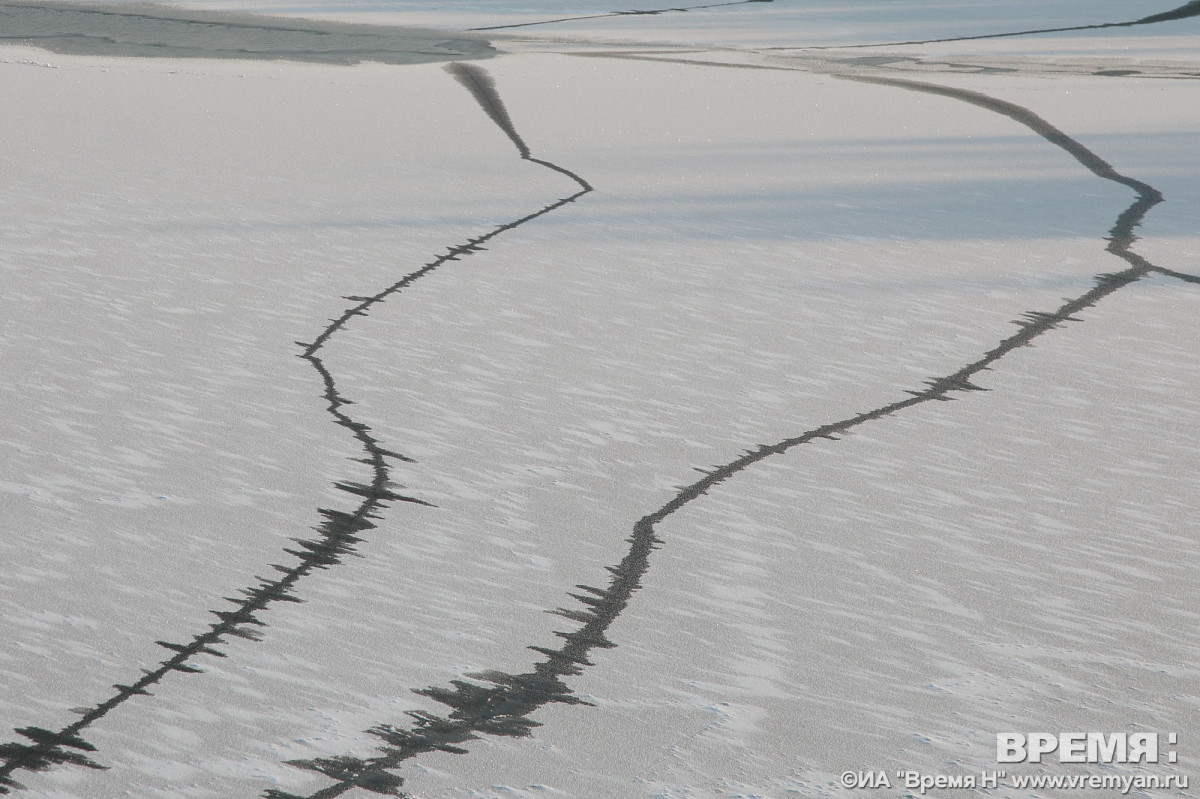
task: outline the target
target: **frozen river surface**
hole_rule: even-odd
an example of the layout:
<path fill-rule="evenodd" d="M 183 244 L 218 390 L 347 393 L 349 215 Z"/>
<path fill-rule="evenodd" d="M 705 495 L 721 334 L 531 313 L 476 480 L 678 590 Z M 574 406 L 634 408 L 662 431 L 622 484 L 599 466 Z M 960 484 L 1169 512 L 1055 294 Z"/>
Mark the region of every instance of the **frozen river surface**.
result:
<path fill-rule="evenodd" d="M 0 791 L 32 797 L 641 797 L 910 796 L 904 771 L 959 782 L 930 796 L 1196 796 L 1200 787 L 1200 178 L 1200 4 L 1129 2 L 816 3 L 788 0 L 620 10 L 584 2 L 363 2 L 52 6 L 0 2 L 0 525 Z M 1000 762 L 996 736 L 1020 732 L 1152 736 L 1158 755 L 1096 762 Z M 1029 777 L 1093 780 L 1082 786 L 1025 784 Z"/>

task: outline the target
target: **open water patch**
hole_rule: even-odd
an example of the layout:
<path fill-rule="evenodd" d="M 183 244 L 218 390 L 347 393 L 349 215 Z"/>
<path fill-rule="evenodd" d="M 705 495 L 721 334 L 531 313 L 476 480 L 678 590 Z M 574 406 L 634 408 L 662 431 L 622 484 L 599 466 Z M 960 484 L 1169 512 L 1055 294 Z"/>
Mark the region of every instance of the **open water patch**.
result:
<path fill-rule="evenodd" d="M 283 60 L 342 65 L 372 62 L 391 64 L 412 64 L 492 57 L 498 51 L 485 39 L 475 36 L 404 27 L 363 25 L 218 12 L 172 9 L 149 5 L 26 3 L 0 1 L 0 43 L 31 45 L 60 54 L 101 56 L 257 60 Z"/>

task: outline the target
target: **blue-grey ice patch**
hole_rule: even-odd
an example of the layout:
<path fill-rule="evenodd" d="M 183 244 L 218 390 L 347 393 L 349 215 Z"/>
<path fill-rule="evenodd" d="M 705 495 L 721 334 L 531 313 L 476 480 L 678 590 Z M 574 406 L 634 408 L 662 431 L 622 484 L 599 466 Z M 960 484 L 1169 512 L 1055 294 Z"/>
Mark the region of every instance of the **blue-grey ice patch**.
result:
<path fill-rule="evenodd" d="M 364 25 L 176 9 L 146 5 L 23 3 L 0 2 L 0 43 L 28 44 L 62 54 L 178 58 L 284 60 L 348 65 L 363 62 L 406 64 L 489 57 L 497 52 L 487 41 L 469 34 L 454 34 L 404 27 Z"/>

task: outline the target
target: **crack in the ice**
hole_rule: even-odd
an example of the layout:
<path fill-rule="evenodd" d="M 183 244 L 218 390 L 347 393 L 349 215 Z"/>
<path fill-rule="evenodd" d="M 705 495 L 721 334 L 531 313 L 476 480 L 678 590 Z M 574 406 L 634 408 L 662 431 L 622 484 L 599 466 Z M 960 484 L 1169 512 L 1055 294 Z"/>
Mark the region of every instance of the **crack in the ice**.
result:
<path fill-rule="evenodd" d="M 650 556 L 660 543 L 654 527 L 680 509 L 756 463 L 818 439 L 833 439 L 863 424 L 933 400 L 949 401 L 953 392 L 982 390 L 972 379 L 1007 354 L 1068 321 L 1107 296 L 1153 272 L 1197 284 L 1200 278 L 1155 266 L 1132 250 L 1136 228 L 1163 196 L 1150 185 L 1121 174 L 1099 156 L 1026 108 L 975 92 L 897 78 L 841 74 L 838 78 L 945 96 L 1007 116 L 1063 150 L 1098 177 L 1132 188 L 1137 197 L 1110 228 L 1107 251 L 1130 264 L 1124 271 L 1096 276 L 1094 287 L 1051 312 L 1030 312 L 1017 322 L 1018 330 L 976 361 L 944 377 L 930 379 L 923 390 L 907 392 L 909 397 L 772 444 L 764 444 L 704 473 L 701 479 L 679 489 L 669 502 L 636 522 L 623 560 L 607 569 L 610 574 L 606 587 L 578 586 L 581 592 L 568 594 L 582 605 L 554 611 L 582 626 L 572 632 L 556 632 L 563 642 L 558 648 L 529 647 L 545 657 L 523 675 L 490 671 L 451 681 L 450 687 L 430 687 L 416 692 L 452 709 L 446 717 L 415 711 L 407 728 L 382 723 L 368 732 L 385 742 L 380 755 L 371 758 L 337 757 L 292 762 L 333 779 L 335 783 L 310 795 L 309 799 L 328 799 L 358 787 L 380 794 L 400 795 L 403 778 L 391 772 L 413 757 L 432 751 L 465 753 L 463 746 L 483 734 L 522 737 L 541 724 L 530 717 L 547 703 L 585 704 L 562 679 L 581 674 L 593 649 L 614 647 L 606 633 L 624 610 L 650 566 Z M 535 157 L 518 134 L 488 74 L 477 67 L 456 63 L 447 70 L 470 91 L 483 110 L 511 140 L 522 158 L 572 178 L 581 191 L 455 247 L 375 295 L 346 298 L 355 302 L 311 343 L 304 343 L 301 356 L 322 376 L 329 413 L 360 442 L 374 476 L 370 483 L 339 482 L 336 487 L 363 499 L 353 513 L 318 508 L 325 518 L 315 539 L 297 540 L 300 550 L 284 550 L 300 559 L 296 566 L 274 566 L 283 576 L 244 590 L 242 599 L 230 599 L 235 610 L 211 612 L 220 620 L 187 644 L 158 642 L 175 654 L 132 684 L 114 686 L 118 691 L 104 702 L 83 712 L 82 719 L 57 731 L 30 726 L 15 731 L 33 743 L 0 744 L 0 794 L 21 786 L 10 776 L 17 770 L 41 771 L 63 763 L 103 768 L 83 753 L 96 751 L 79 733 L 118 706 L 174 671 L 189 673 L 200 670 L 189 662 L 201 654 L 225 656 L 217 647 L 230 635 L 258 640 L 250 625 L 265 625 L 254 615 L 276 601 L 301 601 L 290 593 L 298 581 L 316 570 L 336 565 L 360 540 L 356 534 L 371 527 L 388 501 L 422 501 L 395 493 L 389 480 L 388 459 L 408 459 L 381 446 L 367 427 L 341 410 L 352 402 L 342 395 L 318 351 L 351 320 L 449 261 L 478 252 L 489 239 L 564 206 L 593 190 L 587 182 L 569 170 Z M 1200 14 L 1200 0 L 1170 12 L 1119 25 L 1145 24 Z M 264 795 L 275 799 L 297 799 L 273 788 Z M 744 68 L 749 65 L 712 64 Z"/>
<path fill-rule="evenodd" d="M 1184 273 L 1159 266 L 1154 266 L 1152 270 L 1165 276 L 1186 282 L 1200 284 L 1200 276 Z"/>
<path fill-rule="evenodd" d="M 632 16 L 651 16 L 672 13 L 718 8 L 756 3 L 768 3 L 774 0 L 732 0 L 734 1 L 702 5 L 644 10 L 630 10 L 536 21 L 464 29 L 468 32 L 482 32 L 545 25 L 566 22 Z"/>
<path fill-rule="evenodd" d="M 606 588 L 578 585 L 581 593 L 568 593 L 584 607 L 560 608 L 554 612 L 583 625 L 572 632 L 555 632 L 564 642 L 556 649 L 534 646 L 528 648 L 545 656 L 530 671 L 517 675 L 494 671 L 465 675 L 471 680 L 450 680 L 450 687 L 429 687 L 415 692 L 450 708 L 446 716 L 420 711 L 409 712 L 408 727 L 381 724 L 366 731 L 384 742 L 378 755 L 366 758 L 347 756 L 290 761 L 294 765 L 323 774 L 336 782 L 305 797 L 271 788 L 263 794 L 266 799 L 331 799 L 355 788 L 401 797 L 404 778 L 392 772 L 406 761 L 428 752 L 468 753 L 464 746 L 482 735 L 528 737 L 540 723 L 530 717 L 537 710 L 550 703 L 589 705 L 562 681 L 594 664 L 588 659 L 592 649 L 616 647 L 607 637 L 608 628 L 623 612 L 650 565 L 650 554 L 663 542 L 656 536 L 655 526 L 680 509 L 756 463 L 819 439 L 835 439 L 859 426 L 927 402 L 953 400 L 952 393 L 985 390 L 972 379 L 1011 352 L 1068 321 L 1078 321 L 1076 314 L 1152 272 L 1200 283 L 1200 279 L 1157 267 L 1130 249 L 1137 238 L 1134 232 L 1151 208 L 1164 200 L 1160 192 L 1148 184 L 1120 173 L 1092 151 L 1026 108 L 976 92 L 909 80 L 861 75 L 834 75 L 841 78 L 945 96 L 1006 116 L 1063 150 L 1094 175 L 1132 189 L 1136 196 L 1131 205 L 1119 214 L 1108 235 L 1107 251 L 1130 264 L 1123 272 L 1097 274 L 1094 287 L 1050 312 L 1030 311 L 1017 321 L 1018 331 L 977 360 L 948 375 L 929 380 L 921 391 L 908 391 L 909 397 L 772 444 L 764 444 L 704 474 L 700 480 L 679 489 L 671 500 L 636 523 L 624 559 L 607 569 L 611 576 Z"/>
<path fill-rule="evenodd" d="M 260 641 L 252 626 L 267 626 L 255 614 L 278 601 L 302 602 L 291 594 L 297 583 L 317 570 L 336 566 L 362 539 L 355 534 L 377 526 L 372 522 L 389 502 L 400 501 L 429 506 L 424 500 L 396 493 L 389 477 L 388 458 L 412 463 L 410 458 L 383 447 L 367 425 L 349 416 L 342 408 L 353 403 L 340 392 L 333 376 L 317 353 L 354 317 L 367 315 L 368 310 L 447 263 L 483 250 L 483 244 L 503 233 L 561 208 L 594 189 L 571 171 L 532 156 L 513 125 L 488 73 L 478 67 L 454 62 L 446 69 L 469 90 L 485 111 L 516 145 L 521 158 L 573 178 L 581 190 L 451 248 L 445 253 L 372 296 L 346 296 L 355 303 L 331 321 L 311 343 L 297 342 L 303 349 L 301 356 L 321 375 L 328 412 L 359 441 L 367 456 L 359 460 L 372 468 L 371 483 L 335 482 L 336 488 L 363 499 L 353 512 L 318 508 L 325 521 L 316 528 L 319 535 L 311 539 L 293 539 L 300 549 L 284 549 L 299 560 L 292 566 L 272 565 L 283 576 L 273 579 L 258 577 L 259 584 L 242 590 L 243 598 L 226 598 L 235 608 L 210 612 L 220 620 L 185 644 L 160 641 L 155 642 L 175 654 L 131 683 L 113 685 L 117 692 L 101 703 L 79 711 L 82 718 L 56 731 L 30 725 L 14 731 L 33 743 L 12 742 L 0 744 L 0 795 L 24 787 L 11 776 L 18 771 L 40 772 L 65 763 L 97 769 L 107 768 L 82 753 L 97 750 L 79 734 L 135 695 L 145 695 L 170 672 L 196 673 L 202 670 L 189 662 L 201 655 L 226 656 L 217 648 L 230 636 Z"/>
<path fill-rule="evenodd" d="M 1169 11 L 1123 22 L 1093 24 L 1004 32 L 1000 33 L 918 40 L 895 41 L 879 43 L 840 45 L 777 47 L 760 48 L 764 50 L 811 50 L 854 49 L 961 42 L 1042 34 L 1131 27 L 1180 20 L 1200 15 L 1200 0 L 1192 0 L 1182 6 Z"/>

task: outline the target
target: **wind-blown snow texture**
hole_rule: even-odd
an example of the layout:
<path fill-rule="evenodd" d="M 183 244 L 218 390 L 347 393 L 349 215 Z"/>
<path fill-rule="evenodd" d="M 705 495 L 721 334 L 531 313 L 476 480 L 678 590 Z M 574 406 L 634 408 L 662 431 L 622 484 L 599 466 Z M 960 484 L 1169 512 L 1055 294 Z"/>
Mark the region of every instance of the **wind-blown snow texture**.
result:
<path fill-rule="evenodd" d="M 842 770 L 968 774 L 994 768 L 997 731 L 1155 730 L 1181 737 L 1181 763 L 1117 765 L 1120 774 L 1185 776 L 1196 675 L 1194 548 L 1196 235 L 1195 61 L 1025 57 L 1005 50 L 1016 37 L 1154 27 L 1166 41 L 1197 15 L 1194 3 L 1117 21 L 995 19 L 995 31 L 908 38 L 880 57 L 776 43 L 781 22 L 809 9 L 776 1 L 524 18 L 462 27 L 546 29 L 488 67 L 263 65 L 132 61 L 73 44 L 74 57 L 5 49 L 6 219 L 0 265 L 10 275 L 5 336 L 14 366 L 4 444 L 13 455 L 0 478 L 14 535 L 7 541 L 1 717 L 15 732 L 0 748 L 0 790 L 50 795 L 333 797 L 355 790 L 400 795 L 720 796 L 848 793 Z M 387 63 L 487 55 L 486 44 L 425 38 L 396 34 Z M 696 48 L 695 35 L 735 15 L 739 38 L 769 29 L 760 46 Z M 640 47 L 652 24 L 687 15 L 702 22 L 652 32 L 690 47 Z M 59 124 L 70 107 L 96 120 L 85 134 Z M 556 38 L 563 25 L 596 26 L 597 40 Z M 920 51 L 916 46 L 970 42 L 971 52 Z M 269 563 L 278 577 L 248 578 Z"/>

